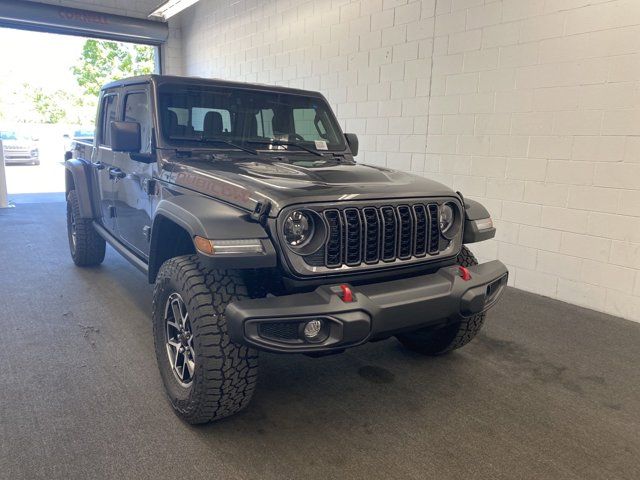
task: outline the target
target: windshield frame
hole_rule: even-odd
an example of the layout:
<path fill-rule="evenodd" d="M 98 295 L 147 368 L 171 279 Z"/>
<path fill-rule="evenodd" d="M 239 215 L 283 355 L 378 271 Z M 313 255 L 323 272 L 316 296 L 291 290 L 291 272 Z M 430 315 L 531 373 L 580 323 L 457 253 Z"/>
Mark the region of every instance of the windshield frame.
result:
<path fill-rule="evenodd" d="M 291 146 L 277 146 L 278 138 L 261 137 L 241 139 L 237 137 L 231 137 L 227 140 L 242 146 L 253 149 L 260 152 L 281 154 L 313 155 L 302 147 L 298 147 L 292 144 L 299 143 L 305 147 L 316 150 L 319 154 L 343 154 L 349 152 L 348 144 L 339 122 L 328 101 L 320 93 L 281 89 L 272 89 L 267 86 L 239 85 L 221 85 L 205 83 L 170 81 L 155 84 L 154 100 L 156 113 L 157 131 L 156 139 L 159 148 L 176 149 L 194 149 L 221 150 L 241 153 L 238 149 L 232 146 L 219 143 L 215 139 L 209 142 L 194 137 L 193 141 L 180 139 L 170 138 L 163 129 L 162 103 L 161 96 L 166 89 L 177 88 L 188 90 L 209 90 L 215 93 L 216 91 L 257 93 L 289 96 L 307 98 L 322 103 L 328 121 L 330 121 L 340 142 L 335 144 L 328 144 L 327 149 L 317 150 L 313 140 L 301 142 L 290 140 Z M 264 140 L 264 146 L 248 143 L 247 140 Z M 270 146 L 268 140 L 274 140 L 274 145 Z M 330 145 L 337 145 L 331 149 Z"/>

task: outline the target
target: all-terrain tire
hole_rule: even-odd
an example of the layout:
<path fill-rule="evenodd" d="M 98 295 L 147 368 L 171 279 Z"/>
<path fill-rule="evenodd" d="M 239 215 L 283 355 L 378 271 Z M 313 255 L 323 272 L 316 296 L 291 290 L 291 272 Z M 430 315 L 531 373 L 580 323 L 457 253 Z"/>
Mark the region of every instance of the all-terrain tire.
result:
<path fill-rule="evenodd" d="M 406 347 L 414 351 L 427 355 L 442 355 L 448 353 L 465 345 L 471 341 L 481 329 L 485 320 L 486 313 L 482 313 L 468 318 L 463 318 L 456 322 L 439 328 L 426 328 L 415 331 L 402 334 L 396 336 L 401 343 Z M 462 250 L 457 257 L 457 264 L 467 267 L 477 265 L 477 260 L 473 254 L 467 247 L 463 246 Z"/>
<path fill-rule="evenodd" d="M 67 229 L 70 251 L 74 263 L 78 266 L 93 266 L 101 264 L 105 258 L 106 242 L 95 230 L 92 219 L 81 218 L 78 198 L 75 190 L 71 190 L 67 196 Z"/>
<path fill-rule="evenodd" d="M 160 372 L 169 401 L 178 415 L 190 424 L 199 424 L 221 419 L 236 413 L 248 405 L 255 390 L 258 370 L 258 354 L 255 350 L 231 342 L 228 334 L 225 313 L 227 305 L 234 300 L 248 297 L 246 285 L 237 271 L 207 269 L 194 254 L 169 259 L 161 266 L 154 289 L 153 304 L 153 325 L 155 349 Z M 178 293 L 183 300 L 189 320 L 193 344 L 194 371 L 189 383 L 185 385 L 175 372 L 170 360 L 166 319 L 169 297 Z"/>

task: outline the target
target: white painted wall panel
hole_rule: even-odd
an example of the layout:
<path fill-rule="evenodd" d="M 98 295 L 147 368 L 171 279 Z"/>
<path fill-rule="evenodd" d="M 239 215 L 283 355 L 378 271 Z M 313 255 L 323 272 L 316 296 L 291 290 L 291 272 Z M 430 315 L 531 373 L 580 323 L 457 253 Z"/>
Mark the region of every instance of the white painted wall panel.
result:
<path fill-rule="evenodd" d="M 636 0 L 356 0 L 204 0 L 178 17 L 183 37 L 172 57 L 183 62 L 175 70 L 187 74 L 321 90 L 328 97 L 345 129 L 357 133 L 361 140 L 360 161 L 409 171 L 437 179 L 481 201 L 491 210 L 499 230 L 497 238 L 473 248 L 482 259 L 499 258 L 509 264 L 512 284 L 520 288 L 640 321 L 640 3 Z"/>

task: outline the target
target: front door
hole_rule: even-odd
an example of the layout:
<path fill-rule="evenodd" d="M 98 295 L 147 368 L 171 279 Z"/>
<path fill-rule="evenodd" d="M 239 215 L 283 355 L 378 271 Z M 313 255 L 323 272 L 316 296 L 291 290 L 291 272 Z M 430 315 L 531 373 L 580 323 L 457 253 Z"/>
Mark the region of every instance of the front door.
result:
<path fill-rule="evenodd" d="M 151 155 L 151 119 L 149 105 L 148 89 L 144 86 L 133 86 L 123 92 L 121 119 L 125 121 L 138 122 L 141 128 L 141 150 L 140 155 L 125 153 L 115 153 L 112 174 L 114 181 L 114 202 L 116 209 L 116 219 L 118 235 L 121 241 L 136 253 L 144 258 L 148 258 L 151 221 L 151 200 L 150 195 L 154 193 L 152 180 L 153 164 L 147 163 L 145 155 Z"/>
<path fill-rule="evenodd" d="M 118 95 L 114 92 L 104 94 L 102 101 L 101 110 L 101 116 L 96 131 L 97 138 L 95 143 L 96 147 L 92 160 L 92 165 L 96 173 L 95 177 L 97 180 L 99 196 L 99 201 L 102 215 L 101 222 L 104 227 L 112 233 L 115 233 L 115 228 L 114 187 L 111 171 L 113 167 L 114 158 L 114 154 L 111 149 L 111 145 L 110 124 L 117 119 Z"/>

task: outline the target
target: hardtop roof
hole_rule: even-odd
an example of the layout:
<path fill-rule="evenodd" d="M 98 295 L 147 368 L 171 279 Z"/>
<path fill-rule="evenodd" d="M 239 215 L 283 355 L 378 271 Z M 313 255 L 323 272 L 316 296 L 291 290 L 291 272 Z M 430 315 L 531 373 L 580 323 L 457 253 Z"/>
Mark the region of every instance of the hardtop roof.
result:
<path fill-rule="evenodd" d="M 102 90 L 144 83 L 153 83 L 157 85 L 168 84 L 166 83 L 205 86 L 218 86 L 222 87 L 268 91 L 320 97 L 324 97 L 319 92 L 279 86 L 263 84 L 258 84 L 241 82 L 207 78 L 152 74 L 130 77 L 114 81 L 104 85 Z"/>

